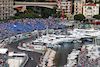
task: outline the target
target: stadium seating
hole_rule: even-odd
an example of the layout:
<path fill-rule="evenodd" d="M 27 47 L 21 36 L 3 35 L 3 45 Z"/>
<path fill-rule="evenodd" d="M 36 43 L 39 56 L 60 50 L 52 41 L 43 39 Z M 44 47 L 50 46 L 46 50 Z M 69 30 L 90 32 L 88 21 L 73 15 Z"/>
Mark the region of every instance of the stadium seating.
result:
<path fill-rule="evenodd" d="M 41 30 L 46 29 L 48 25 L 49 30 L 50 29 L 55 28 L 62 28 L 67 26 L 63 25 L 60 25 L 56 23 L 55 23 L 54 19 L 43 19 L 41 18 L 31 19 L 25 18 L 27 19 L 19 19 L 13 20 L 6 22 L 0 22 L 0 39 L 5 38 L 9 36 L 15 35 L 19 33 L 29 32 L 34 30 L 38 30 L 36 29 Z"/>

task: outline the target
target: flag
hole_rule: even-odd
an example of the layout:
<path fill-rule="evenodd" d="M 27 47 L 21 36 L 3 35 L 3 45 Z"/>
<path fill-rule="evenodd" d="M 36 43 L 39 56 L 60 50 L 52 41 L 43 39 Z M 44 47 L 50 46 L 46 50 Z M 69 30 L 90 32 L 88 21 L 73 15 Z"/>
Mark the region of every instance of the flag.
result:
<path fill-rule="evenodd" d="M 69 17 L 71 16 L 67 14 L 67 17 Z"/>
<path fill-rule="evenodd" d="M 65 18 L 63 13 L 62 18 L 64 19 Z"/>

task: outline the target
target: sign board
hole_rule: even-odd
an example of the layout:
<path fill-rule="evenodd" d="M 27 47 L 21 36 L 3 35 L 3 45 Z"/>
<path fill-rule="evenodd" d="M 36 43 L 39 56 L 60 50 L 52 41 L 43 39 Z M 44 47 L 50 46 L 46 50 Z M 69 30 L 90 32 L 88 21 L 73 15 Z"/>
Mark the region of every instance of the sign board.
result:
<path fill-rule="evenodd" d="M 34 49 L 38 50 L 42 50 L 42 46 L 38 45 L 34 45 Z"/>
<path fill-rule="evenodd" d="M 90 24 L 78 24 L 78 27 L 84 27 L 89 28 L 90 26 Z"/>

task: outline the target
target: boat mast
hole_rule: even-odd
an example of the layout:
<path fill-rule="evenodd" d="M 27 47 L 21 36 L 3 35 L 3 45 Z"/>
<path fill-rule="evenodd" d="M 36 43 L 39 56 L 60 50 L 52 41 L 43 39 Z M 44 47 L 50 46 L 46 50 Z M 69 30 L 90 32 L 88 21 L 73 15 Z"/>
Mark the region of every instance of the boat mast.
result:
<path fill-rule="evenodd" d="M 38 26 L 37 27 L 37 37 L 39 40 L 39 35 Z"/>
<path fill-rule="evenodd" d="M 47 26 L 46 31 L 48 37 L 48 23 Z"/>
<path fill-rule="evenodd" d="M 96 39 L 95 37 L 95 42 L 96 54 L 98 52 L 97 43 Z"/>

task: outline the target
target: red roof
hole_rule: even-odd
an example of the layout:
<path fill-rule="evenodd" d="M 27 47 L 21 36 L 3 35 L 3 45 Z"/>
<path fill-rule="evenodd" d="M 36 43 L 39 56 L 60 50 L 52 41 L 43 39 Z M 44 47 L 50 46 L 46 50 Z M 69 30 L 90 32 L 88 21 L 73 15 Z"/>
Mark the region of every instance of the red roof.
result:
<path fill-rule="evenodd" d="M 14 8 L 20 11 L 21 10 L 23 9 L 18 7 L 16 8 Z"/>
<path fill-rule="evenodd" d="M 90 3 L 89 3 L 84 6 L 96 6 L 96 4 Z"/>

